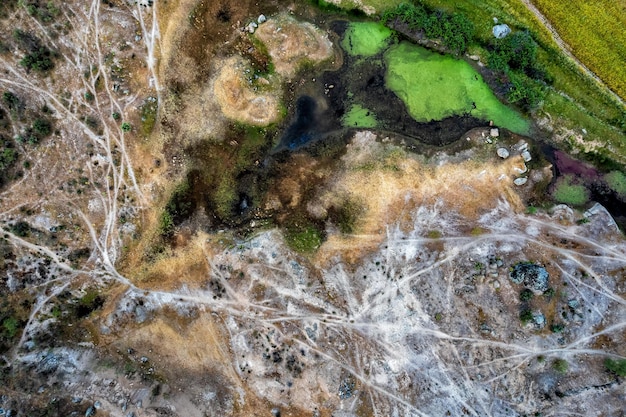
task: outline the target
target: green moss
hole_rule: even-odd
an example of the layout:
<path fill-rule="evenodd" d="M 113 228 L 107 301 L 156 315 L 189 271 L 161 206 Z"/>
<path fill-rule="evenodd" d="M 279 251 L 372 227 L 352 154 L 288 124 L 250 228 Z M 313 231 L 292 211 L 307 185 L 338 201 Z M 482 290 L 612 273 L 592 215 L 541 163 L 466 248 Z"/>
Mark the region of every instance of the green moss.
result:
<path fill-rule="evenodd" d="M 388 45 L 392 32 L 390 29 L 379 23 L 371 22 L 352 22 L 346 31 L 343 39 L 341 45 L 348 54 L 355 56 L 373 56 L 380 52 Z"/>
<path fill-rule="evenodd" d="M 520 114 L 501 103 L 476 71 L 466 62 L 431 52 L 423 48 L 406 42 L 403 42 L 388 49 L 384 57 L 387 65 L 386 84 L 393 91 L 405 102 L 412 117 L 420 123 L 468 113 L 475 117 L 486 120 L 493 120 L 495 124 L 521 134 L 528 132 L 529 124 Z"/>
<path fill-rule="evenodd" d="M 606 174 L 604 178 L 607 183 L 611 189 L 615 192 L 621 197 L 626 197 L 626 175 L 619 171 L 613 171 L 607 174 Z"/>
<path fill-rule="evenodd" d="M 296 220 L 293 220 L 285 227 L 284 234 L 285 239 L 290 248 L 298 252 L 306 254 L 315 252 L 321 245 L 323 241 L 322 232 L 311 222 L 305 219 L 300 219 Z"/>
<path fill-rule="evenodd" d="M 616 374 L 622 377 L 626 377 L 626 359 L 621 359 L 615 360 L 607 358 L 604 363 L 607 370 Z"/>
<path fill-rule="evenodd" d="M 584 204 L 588 201 L 589 195 L 587 188 L 583 185 L 575 184 L 572 176 L 565 176 L 558 179 L 552 194 L 553 197 L 557 202 L 575 206 L 579 206 Z"/>
<path fill-rule="evenodd" d="M 359 104 L 355 104 L 350 107 L 350 109 L 342 118 L 342 122 L 343 126 L 347 127 L 368 128 L 373 128 L 377 126 L 377 120 L 375 116 L 371 111 L 364 107 Z"/>

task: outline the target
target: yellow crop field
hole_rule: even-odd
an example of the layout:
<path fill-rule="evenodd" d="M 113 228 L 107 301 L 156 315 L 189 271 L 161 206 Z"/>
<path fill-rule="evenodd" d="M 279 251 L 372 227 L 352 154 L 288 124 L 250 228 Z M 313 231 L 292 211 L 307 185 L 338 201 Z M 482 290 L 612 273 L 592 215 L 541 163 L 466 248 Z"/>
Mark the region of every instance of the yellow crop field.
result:
<path fill-rule="evenodd" d="M 596 0 L 591 2 L 587 0 L 533 0 L 534 4 L 551 23 L 565 42 L 572 48 L 572 53 L 590 69 L 598 75 L 612 90 L 623 98 L 626 98 L 626 0 Z"/>

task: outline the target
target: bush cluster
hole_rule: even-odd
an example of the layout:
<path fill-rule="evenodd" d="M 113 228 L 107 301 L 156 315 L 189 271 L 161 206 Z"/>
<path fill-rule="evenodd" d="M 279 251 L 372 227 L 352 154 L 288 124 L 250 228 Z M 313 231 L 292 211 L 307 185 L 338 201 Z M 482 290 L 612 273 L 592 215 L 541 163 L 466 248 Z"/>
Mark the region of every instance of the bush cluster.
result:
<path fill-rule="evenodd" d="M 387 11 L 383 15 L 381 20 L 385 23 L 389 23 L 397 19 L 405 23 L 413 30 L 422 31 L 427 38 L 434 39 L 441 39 L 448 50 L 456 54 L 460 54 L 464 53 L 472 40 L 474 36 L 474 27 L 472 23 L 465 15 L 456 13 L 450 14 L 440 10 L 432 10 L 421 4 L 402 3 L 395 8 Z"/>
<path fill-rule="evenodd" d="M 490 52 L 488 58 L 488 64 L 491 69 L 502 72 L 507 76 L 509 81 L 507 98 L 512 103 L 516 103 L 528 110 L 537 108 L 544 99 L 546 94 L 545 89 L 546 82 L 550 81 L 544 70 L 540 68 L 537 59 L 537 44 L 528 31 L 518 31 L 502 39 L 495 39 L 490 46 Z"/>

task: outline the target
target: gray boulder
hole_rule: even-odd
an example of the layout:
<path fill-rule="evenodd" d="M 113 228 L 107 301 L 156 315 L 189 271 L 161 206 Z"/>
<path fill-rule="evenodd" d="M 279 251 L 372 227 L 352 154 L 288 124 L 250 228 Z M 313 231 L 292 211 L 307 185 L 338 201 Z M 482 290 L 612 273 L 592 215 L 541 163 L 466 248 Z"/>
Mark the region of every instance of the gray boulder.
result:
<path fill-rule="evenodd" d="M 500 25 L 496 25 L 492 28 L 492 32 L 494 36 L 498 39 L 500 39 L 504 38 L 511 33 L 511 31 L 510 27 L 506 24 L 498 24 Z"/>
<path fill-rule="evenodd" d="M 519 263 L 513 267 L 513 269 L 510 273 L 510 279 L 517 284 L 522 284 L 536 293 L 544 293 L 548 288 L 549 275 L 547 271 L 544 267 L 538 265 L 527 263 Z"/>

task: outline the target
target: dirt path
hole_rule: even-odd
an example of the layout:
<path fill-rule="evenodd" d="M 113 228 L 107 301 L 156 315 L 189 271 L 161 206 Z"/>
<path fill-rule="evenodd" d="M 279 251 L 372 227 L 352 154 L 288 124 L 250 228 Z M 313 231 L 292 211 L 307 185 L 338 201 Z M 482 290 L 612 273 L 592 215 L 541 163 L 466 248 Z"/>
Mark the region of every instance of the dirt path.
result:
<path fill-rule="evenodd" d="M 575 62 L 580 69 L 588 76 L 595 80 L 599 84 L 618 102 L 623 106 L 626 106 L 626 102 L 618 95 L 609 88 L 603 81 L 603 80 L 592 71 L 584 64 L 571 52 L 572 48 L 563 40 L 547 18 L 540 12 L 530 0 L 521 0 L 524 4 L 535 16 L 550 32 L 553 39 L 565 55 Z"/>

